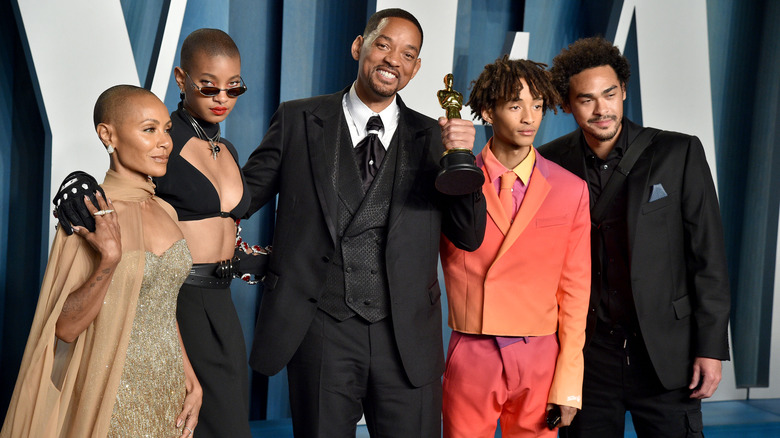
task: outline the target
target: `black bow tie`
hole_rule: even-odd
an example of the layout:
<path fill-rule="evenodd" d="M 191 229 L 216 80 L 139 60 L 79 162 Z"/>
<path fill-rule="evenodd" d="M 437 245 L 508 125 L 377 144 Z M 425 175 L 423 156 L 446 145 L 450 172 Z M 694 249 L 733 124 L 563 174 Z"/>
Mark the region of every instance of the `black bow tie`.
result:
<path fill-rule="evenodd" d="M 360 168 L 361 179 L 363 183 L 363 187 L 366 192 L 377 173 L 386 152 L 379 138 L 379 134 L 383 128 L 383 124 L 380 116 L 371 116 L 366 125 L 366 130 L 367 134 L 358 144 L 355 149 L 357 156 L 357 161 Z"/>

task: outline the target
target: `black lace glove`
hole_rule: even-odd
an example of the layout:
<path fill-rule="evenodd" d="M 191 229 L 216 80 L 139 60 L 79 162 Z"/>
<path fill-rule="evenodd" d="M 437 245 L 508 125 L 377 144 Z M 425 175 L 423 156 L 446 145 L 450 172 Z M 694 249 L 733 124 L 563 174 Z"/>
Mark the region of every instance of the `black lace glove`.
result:
<path fill-rule="evenodd" d="M 53 200 L 54 208 L 53 215 L 59 220 L 59 224 L 69 236 L 73 233 L 73 226 L 83 226 L 91 232 L 95 232 L 95 222 L 94 218 L 87 208 L 84 199 L 84 195 L 88 196 L 93 205 L 99 206 L 95 193 L 99 191 L 105 199 L 105 194 L 103 190 L 98 184 L 94 177 L 83 171 L 75 171 L 66 176 Z"/>

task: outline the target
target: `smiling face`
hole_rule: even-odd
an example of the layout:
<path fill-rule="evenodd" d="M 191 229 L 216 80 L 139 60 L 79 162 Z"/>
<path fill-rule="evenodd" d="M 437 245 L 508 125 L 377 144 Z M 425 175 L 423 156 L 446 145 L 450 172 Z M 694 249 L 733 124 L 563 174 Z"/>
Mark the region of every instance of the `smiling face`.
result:
<path fill-rule="evenodd" d="M 159 99 L 152 95 L 136 95 L 128 98 L 127 103 L 122 109 L 122 114 L 116 117 L 112 117 L 110 121 L 98 124 L 97 129 L 98 135 L 104 144 L 113 146 L 115 151 L 111 156 L 111 168 L 124 176 L 132 178 L 145 180 L 149 176 L 157 177 L 165 175 L 171 143 L 170 133 L 171 122 L 167 109 Z"/>
<path fill-rule="evenodd" d="M 613 68 L 607 65 L 583 70 L 577 74 L 571 76 L 569 84 L 569 95 L 563 111 L 572 113 L 577 123 L 581 128 L 590 147 L 594 148 L 606 146 L 613 146 L 621 129 L 623 113 L 623 102 L 626 98 L 625 85 L 621 84 Z"/>
<path fill-rule="evenodd" d="M 413 23 L 403 18 L 392 17 L 383 19 L 377 29 L 365 38 L 358 36 L 352 44 L 351 52 L 354 59 L 359 61 L 359 68 L 356 86 L 358 97 L 371 108 L 378 112 L 389 104 L 397 92 L 405 87 L 416 74 L 421 64 L 419 53 L 421 45 L 421 36 L 419 31 Z"/>
<path fill-rule="evenodd" d="M 210 56 L 201 51 L 196 53 L 193 57 L 191 66 L 186 72 L 180 67 L 175 67 L 175 78 L 180 89 L 185 90 L 184 106 L 186 110 L 196 117 L 211 123 L 218 123 L 224 120 L 234 107 L 237 98 L 228 96 L 225 90 L 216 95 L 210 97 L 202 95 L 196 87 L 216 87 L 222 89 L 237 87 L 241 85 L 241 62 L 238 56 L 228 56 L 222 55 Z"/>
<path fill-rule="evenodd" d="M 540 96 L 534 98 L 525 79 L 520 78 L 522 89 L 516 98 L 510 101 L 499 101 L 494 108 L 483 110 L 482 118 L 493 126 L 493 148 L 507 151 L 531 147 L 540 124 L 544 113 L 544 99 Z"/>

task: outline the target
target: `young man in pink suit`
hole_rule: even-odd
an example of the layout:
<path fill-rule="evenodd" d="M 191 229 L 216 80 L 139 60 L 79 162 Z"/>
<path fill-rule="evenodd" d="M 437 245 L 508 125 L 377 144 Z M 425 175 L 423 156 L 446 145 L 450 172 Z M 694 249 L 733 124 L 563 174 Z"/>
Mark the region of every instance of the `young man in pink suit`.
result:
<path fill-rule="evenodd" d="M 453 331 L 449 346 L 443 385 L 444 437 L 493 437 L 499 419 L 503 437 L 557 436 L 557 429 L 549 430 L 546 421 L 547 413 L 554 408 L 561 410 L 560 426 L 568 425 L 581 405 L 585 330 L 590 287 L 590 223 L 588 190 L 584 181 L 539 155 L 532 145 L 545 110 L 555 110 L 558 96 L 543 65 L 528 60 L 510 60 L 506 56 L 487 66 L 474 84 L 468 104 L 479 119 L 492 125 L 493 136 L 476 159 L 486 175 L 483 192 L 487 202 L 487 224 L 484 241 L 479 249 L 471 253 L 457 248 L 444 236 L 441 240 L 441 256 L 449 305 L 449 324 Z"/>

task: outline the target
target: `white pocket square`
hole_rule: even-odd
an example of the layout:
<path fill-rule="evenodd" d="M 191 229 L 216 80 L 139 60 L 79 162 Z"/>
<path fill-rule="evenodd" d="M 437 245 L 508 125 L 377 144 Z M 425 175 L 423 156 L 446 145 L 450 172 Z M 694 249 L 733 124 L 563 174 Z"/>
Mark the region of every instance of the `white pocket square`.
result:
<path fill-rule="evenodd" d="M 661 199 L 667 196 L 667 194 L 663 187 L 661 183 L 658 183 L 653 185 L 651 191 L 649 202 L 653 202 L 657 200 Z"/>

